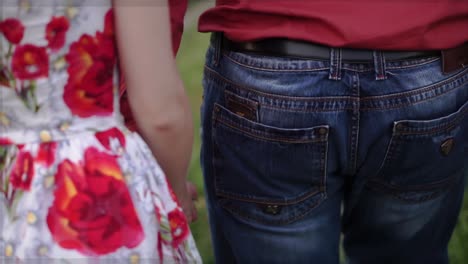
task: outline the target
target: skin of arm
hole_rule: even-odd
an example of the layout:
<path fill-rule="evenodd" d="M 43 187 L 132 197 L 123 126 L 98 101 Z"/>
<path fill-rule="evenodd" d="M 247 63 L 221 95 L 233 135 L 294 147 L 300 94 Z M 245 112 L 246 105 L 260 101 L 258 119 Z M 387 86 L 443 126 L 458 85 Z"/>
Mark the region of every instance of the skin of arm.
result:
<path fill-rule="evenodd" d="M 196 213 L 186 182 L 186 177 L 192 152 L 193 138 L 193 121 L 188 98 L 178 72 L 173 55 L 171 40 L 169 11 L 167 0 L 139 0 L 135 1 L 123 0 L 114 0 L 114 5 L 116 32 L 120 61 L 127 86 L 129 102 L 140 133 L 157 159 L 176 195 L 189 221 L 194 220 Z"/>

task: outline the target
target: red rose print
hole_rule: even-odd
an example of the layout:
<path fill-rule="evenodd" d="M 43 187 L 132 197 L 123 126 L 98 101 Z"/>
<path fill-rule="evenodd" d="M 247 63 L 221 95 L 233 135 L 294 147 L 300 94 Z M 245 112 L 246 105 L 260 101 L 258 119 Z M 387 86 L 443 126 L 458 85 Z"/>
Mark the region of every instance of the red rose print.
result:
<path fill-rule="evenodd" d="M 63 98 L 73 114 L 80 117 L 101 116 L 112 114 L 113 108 L 113 74 L 115 63 L 115 48 L 112 39 L 106 38 L 103 34 L 98 32 L 96 36 L 84 35 L 76 42 L 71 45 L 70 50 L 66 57 L 66 59 L 69 64 L 68 70 L 69 76 L 68 82 L 65 87 Z"/>
<path fill-rule="evenodd" d="M 172 239 L 172 245 L 175 249 L 176 248 L 186 239 L 189 234 L 189 229 L 186 218 L 183 212 L 179 209 L 176 209 L 170 212 L 169 211 L 168 217 L 171 229 Z"/>
<path fill-rule="evenodd" d="M 119 141 L 121 146 L 125 146 L 125 137 L 121 131 L 117 128 L 114 127 L 105 131 L 97 132 L 95 135 L 99 142 L 107 149 L 111 150 L 110 143 L 111 138 L 115 138 Z"/>
<path fill-rule="evenodd" d="M 33 168 L 34 163 L 32 155 L 28 152 L 24 152 L 20 151 L 17 156 L 15 163 L 10 174 L 10 182 L 14 187 L 18 189 L 29 190 L 30 188 L 34 173 L 34 166 Z"/>
<path fill-rule="evenodd" d="M 53 50 L 57 50 L 63 47 L 65 43 L 66 35 L 66 33 L 69 28 L 69 22 L 66 17 L 62 16 L 60 17 L 53 17 L 46 27 L 46 38 L 48 42 L 48 47 L 52 49 Z"/>
<path fill-rule="evenodd" d="M 59 164 L 55 178 L 56 188 L 54 194 L 55 198 L 47 216 L 47 223 L 53 238 L 61 247 L 68 249 L 74 249 L 85 255 L 92 256 L 107 254 L 115 251 L 122 247 L 133 248 L 139 245 L 144 240 L 144 233 L 119 166 L 115 157 L 99 151 L 92 146 L 85 151 L 84 160 L 81 164 L 66 160 Z"/>
<path fill-rule="evenodd" d="M 16 19 L 11 18 L 5 20 L 0 23 L 0 31 L 10 43 L 15 44 L 19 44 L 21 41 L 24 35 L 24 27 L 20 21 Z"/>
<path fill-rule="evenodd" d="M 41 143 L 37 154 L 36 161 L 44 164 L 48 167 L 52 165 L 54 163 L 55 159 L 57 144 L 56 142 L 49 142 L 47 143 Z"/>
<path fill-rule="evenodd" d="M 10 139 L 6 138 L 0 138 L 0 146 L 4 146 L 11 145 L 13 143 Z"/>
<path fill-rule="evenodd" d="M 113 37 L 114 35 L 114 17 L 113 8 L 106 13 L 105 17 L 104 34 L 109 37 Z"/>
<path fill-rule="evenodd" d="M 30 44 L 25 45 L 17 46 L 14 52 L 12 60 L 12 70 L 14 75 L 19 79 L 27 80 L 31 80 L 36 79 L 42 77 L 48 77 L 48 72 L 49 66 L 48 61 L 49 59 L 47 54 L 45 48 L 35 46 Z"/>

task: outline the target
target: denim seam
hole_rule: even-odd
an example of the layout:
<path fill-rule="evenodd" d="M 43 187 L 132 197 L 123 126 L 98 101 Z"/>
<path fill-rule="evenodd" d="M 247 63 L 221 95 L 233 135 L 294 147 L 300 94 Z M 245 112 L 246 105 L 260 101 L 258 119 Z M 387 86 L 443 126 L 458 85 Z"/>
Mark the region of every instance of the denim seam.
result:
<path fill-rule="evenodd" d="M 468 108 L 467 108 L 462 112 L 458 113 L 459 115 L 452 120 L 448 121 L 443 125 L 445 126 L 440 126 L 425 130 L 421 129 L 421 131 L 397 131 L 395 132 L 395 136 L 416 135 L 430 135 L 439 133 L 445 131 L 450 130 L 454 127 L 458 125 L 460 120 L 464 118 L 468 112 Z M 408 129 L 410 128 L 405 128 Z"/>
<path fill-rule="evenodd" d="M 405 188 L 390 184 L 379 178 L 372 179 L 368 184 L 370 186 L 374 186 L 382 190 L 386 190 L 393 194 L 399 194 L 402 192 L 406 192 L 429 191 L 435 191 L 439 190 L 444 189 L 452 184 L 458 177 L 458 175 L 454 175 L 450 177 L 436 182 L 420 185 L 414 185 Z"/>
<path fill-rule="evenodd" d="M 224 208 L 230 212 L 246 219 L 257 221 L 257 222 L 265 224 L 288 224 L 296 221 L 302 218 L 308 214 L 315 208 L 321 204 L 321 202 L 326 198 L 322 195 L 317 201 L 313 203 L 305 209 L 303 213 L 299 214 L 294 217 L 289 217 L 288 219 L 282 220 L 275 220 L 269 221 L 261 219 L 257 217 L 254 217 L 245 213 L 235 209 L 234 207 L 221 204 L 220 206 Z"/>
<path fill-rule="evenodd" d="M 246 86 L 238 84 L 232 81 L 221 76 L 217 72 L 210 68 L 205 66 L 205 68 L 208 72 L 205 73 L 213 78 L 219 79 L 217 81 L 225 82 L 237 89 L 245 90 L 258 95 L 266 98 L 277 99 L 287 99 L 291 100 L 300 101 L 317 102 L 315 101 L 324 102 L 339 102 L 338 99 L 345 100 L 349 99 L 351 98 L 346 96 L 326 97 L 313 98 L 309 97 L 296 97 L 281 95 L 271 94 L 256 90 Z"/>
<path fill-rule="evenodd" d="M 395 94 L 375 96 L 365 97 L 359 99 L 361 105 L 364 104 L 360 109 L 361 111 L 380 110 L 395 109 L 422 102 L 435 98 L 458 88 L 468 82 L 468 76 L 464 77 L 468 70 L 464 70 L 457 74 L 439 83 L 438 83 L 406 92 L 399 93 Z M 356 101 L 349 97 L 325 97 L 318 98 L 298 97 L 294 97 L 270 94 L 258 91 L 249 87 L 235 83 L 221 76 L 215 71 L 207 66 L 205 66 L 205 74 L 217 80 L 213 81 L 224 82 L 224 85 L 229 85 L 236 89 L 245 90 L 266 98 L 275 99 L 281 99 L 298 101 L 309 102 L 341 102 L 338 100 L 346 100 L 352 102 Z M 385 102 L 386 100 L 393 99 L 408 98 L 408 97 L 436 90 L 460 77 L 461 75 L 462 77 L 459 84 L 454 84 L 452 88 L 448 88 L 444 92 L 416 101 L 417 102 L 400 103 L 390 106 L 381 107 L 373 106 L 365 106 L 374 103 Z M 259 102 L 262 107 L 268 106 L 269 107 L 275 107 Z M 348 108 L 336 108 L 336 112 L 342 109 L 350 109 Z"/>
<path fill-rule="evenodd" d="M 381 180 L 379 177 L 382 173 L 383 169 L 387 166 L 388 162 L 393 158 L 393 154 L 395 146 L 394 141 L 397 140 L 396 138 L 392 136 L 387 146 L 387 151 L 386 149 L 385 155 L 381 163 L 380 164 L 379 168 L 375 174 L 374 176 L 370 177 L 370 182 L 375 181 L 379 182 Z"/>
<path fill-rule="evenodd" d="M 277 110 L 281 110 L 287 112 L 309 113 L 322 112 L 339 112 L 343 111 L 354 110 L 354 108 L 352 107 L 348 107 L 329 109 L 319 109 L 317 108 L 304 110 L 303 108 L 299 109 L 285 108 L 280 107 L 271 105 L 265 105 L 260 103 L 262 106 L 262 108 L 265 108 Z M 353 100 L 353 102 L 357 101 L 358 100 Z"/>
<path fill-rule="evenodd" d="M 228 59 L 234 63 L 247 68 L 252 69 L 264 71 L 281 72 L 311 72 L 327 70 L 330 68 L 328 67 L 313 68 L 307 69 L 278 69 L 262 67 L 255 66 L 244 63 L 234 59 L 232 57 L 225 53 L 222 54 Z"/>
<path fill-rule="evenodd" d="M 353 108 L 351 120 L 352 120 L 352 125 L 350 130 L 351 136 L 350 141 L 349 141 L 351 145 L 350 150 L 350 159 L 352 166 L 350 171 L 352 175 L 356 173 L 358 155 L 359 137 L 360 114 L 360 101 L 359 103 L 360 89 L 359 77 L 356 73 L 353 78 L 355 80 L 353 83 L 353 91 L 354 95 L 359 99 Z"/>
<path fill-rule="evenodd" d="M 242 195 L 224 191 L 219 188 L 215 190 L 216 195 L 229 199 L 239 201 L 258 204 L 267 205 L 275 205 L 288 206 L 295 205 L 308 199 L 316 195 L 324 192 L 322 188 L 319 187 L 318 190 L 313 190 L 307 191 L 297 196 L 292 199 L 285 200 L 279 201 L 281 200 L 275 200 L 275 198 L 267 199 L 252 198 L 246 195 Z"/>
<path fill-rule="evenodd" d="M 260 67 L 245 63 L 240 61 L 242 60 L 234 57 L 227 52 L 223 51 L 222 54 L 224 56 L 232 62 L 245 67 L 258 70 L 270 71 L 299 72 L 306 72 L 328 70 L 331 68 L 329 67 L 310 68 L 300 69 L 279 69 L 264 67 Z M 410 61 L 406 61 L 406 65 L 398 66 L 389 66 L 399 61 L 388 61 L 388 67 L 386 64 L 386 69 L 404 69 L 422 66 L 428 64 L 429 64 L 441 59 L 438 57 L 432 57 L 422 60 L 415 60 L 415 62 Z M 344 60 L 342 68 L 350 71 L 361 72 L 369 72 L 373 71 L 373 67 L 368 66 L 362 70 L 346 66 L 352 63 L 345 62 Z M 316 61 L 318 62 L 322 60 L 304 59 L 303 62 L 312 61 Z M 285 57 L 277 57 L 281 59 Z M 355 63 L 358 64 L 363 64 L 361 63 Z M 298 62 L 301 60 L 297 60 Z M 371 61 L 368 62 L 371 63 Z"/>
<path fill-rule="evenodd" d="M 390 98 L 395 100 L 403 98 L 407 98 L 411 100 L 412 96 L 420 95 L 424 93 L 435 91 L 435 95 L 429 96 L 425 98 L 408 102 L 402 103 L 395 103 L 394 105 L 382 107 L 371 107 L 369 106 L 361 108 L 361 111 L 382 110 L 396 109 L 405 107 L 409 105 L 413 106 L 414 105 L 428 101 L 434 99 L 450 92 L 457 89 L 461 86 L 468 82 L 468 81 L 463 81 L 462 83 L 451 88 L 448 88 L 442 92 L 437 92 L 436 90 L 441 88 L 445 85 L 440 83 L 440 85 L 427 88 L 420 88 L 425 90 L 421 91 L 417 90 L 413 90 L 416 92 L 407 92 L 412 94 L 408 96 L 402 96 Z M 370 101 L 369 98 L 372 99 L 372 98 L 369 97 L 365 98 L 368 103 Z M 385 102 L 385 100 L 376 100 L 376 102 Z M 361 103 L 363 100 L 361 98 Z"/>
<path fill-rule="evenodd" d="M 376 178 L 378 178 L 378 175 L 382 173 L 382 172 L 394 158 L 396 149 L 398 145 L 400 138 L 399 138 L 392 136 L 389 143 L 388 151 L 385 156 L 381 166 L 377 174 Z"/>
<path fill-rule="evenodd" d="M 382 107 L 384 108 L 372 107 L 363 107 L 362 106 L 361 111 L 368 111 L 375 110 L 379 111 L 383 110 L 396 109 L 405 107 L 410 105 L 413 106 L 422 103 L 432 100 L 433 100 L 450 92 L 457 89 L 459 86 L 458 86 L 452 88 L 438 94 L 419 100 L 412 102 L 401 103 L 396 105 L 388 106 Z M 437 87 L 432 90 L 435 90 L 441 87 Z M 460 86 L 466 84 L 462 83 Z M 395 98 L 398 99 L 400 98 Z"/>
<path fill-rule="evenodd" d="M 386 154 L 377 173 L 371 178 L 367 184 L 370 186 L 380 187 L 381 190 L 387 190 L 393 194 L 397 194 L 397 192 L 424 191 L 433 191 L 444 187 L 445 186 L 450 184 L 455 176 L 432 183 L 429 183 L 421 185 L 414 185 L 407 188 L 401 187 L 387 183 L 382 174 L 383 172 L 394 160 L 396 151 L 401 144 L 402 139 L 401 139 L 400 135 L 393 134 L 391 138 L 388 146 Z"/>
<path fill-rule="evenodd" d="M 322 155 L 321 164 L 323 172 L 322 180 L 322 184 L 319 188 L 319 190 L 322 190 L 326 199 L 327 195 L 327 188 L 328 164 L 328 155 L 329 137 L 329 133 L 327 133 L 325 143 L 323 147 L 324 149 L 324 151 L 322 151 Z"/>
<path fill-rule="evenodd" d="M 216 116 L 215 118 L 215 122 L 217 122 L 221 123 L 228 128 L 229 128 L 233 131 L 236 131 L 241 134 L 252 138 L 267 142 L 279 142 L 295 144 L 316 143 L 324 142 L 326 141 L 322 138 L 313 139 L 307 140 L 295 140 L 284 138 L 279 137 L 272 135 L 271 134 L 271 138 L 264 137 L 270 135 L 266 133 L 265 132 L 265 136 L 257 135 L 251 132 L 253 129 L 249 128 L 241 127 L 243 128 L 237 127 L 235 126 L 238 125 L 242 126 L 241 125 L 227 120 L 225 118 Z"/>
<path fill-rule="evenodd" d="M 379 191 L 383 191 L 383 192 L 392 196 L 392 197 L 397 199 L 406 203 L 415 204 L 435 199 L 436 198 L 443 194 L 442 191 L 444 189 L 444 190 L 452 186 L 453 182 L 444 186 L 444 188 L 439 190 L 434 190 L 434 193 L 430 194 L 423 198 L 416 199 L 412 198 L 406 198 L 402 196 L 402 191 L 400 191 L 394 190 L 385 186 L 379 185 L 379 181 L 374 183 L 370 183 L 366 184 L 367 187 L 373 190 Z"/>
<path fill-rule="evenodd" d="M 416 67 L 418 67 L 432 63 L 441 59 L 438 57 L 436 57 L 429 60 L 418 63 L 405 65 L 403 66 L 386 66 L 386 69 L 406 69 Z M 389 61 L 388 64 L 392 64 L 392 61 Z"/>
<path fill-rule="evenodd" d="M 378 98 L 381 98 L 385 100 L 392 99 L 397 99 L 401 98 L 406 97 L 409 95 L 421 94 L 423 92 L 430 91 L 445 85 L 448 83 L 453 82 L 453 80 L 459 78 L 457 77 L 462 76 L 466 73 L 468 73 L 468 70 L 460 72 L 460 73 L 442 81 L 438 83 L 433 84 L 413 90 L 406 92 L 399 93 L 387 95 L 364 97 L 360 100 L 363 102 L 369 101 L 373 101 Z M 468 81 L 468 74 L 463 81 L 459 86 L 463 85 L 464 83 Z M 380 102 L 384 100 L 377 100 L 378 101 Z"/>

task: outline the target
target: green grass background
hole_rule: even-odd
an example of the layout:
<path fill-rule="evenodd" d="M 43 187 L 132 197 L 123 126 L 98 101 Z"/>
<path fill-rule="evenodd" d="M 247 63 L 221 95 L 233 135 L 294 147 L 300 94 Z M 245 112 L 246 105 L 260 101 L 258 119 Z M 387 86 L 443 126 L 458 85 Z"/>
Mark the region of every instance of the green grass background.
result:
<path fill-rule="evenodd" d="M 199 109 L 202 101 L 202 86 L 201 84 L 205 53 L 209 42 L 209 34 L 202 34 L 197 32 L 196 25 L 187 25 L 184 34 L 178 55 L 177 60 L 180 71 L 188 93 L 191 100 L 192 109 L 194 114 L 195 130 L 195 145 L 190 168 L 189 177 L 197 186 L 200 196 L 197 206 L 199 210 L 199 218 L 197 222 L 191 225 L 192 231 L 205 264 L 215 263 L 214 262 L 210 238 L 207 211 L 204 198 L 203 181 L 200 165 L 200 137 L 199 133 L 200 119 Z M 465 199 L 455 232 L 454 233 L 449 246 L 450 259 L 452 264 L 468 264 L 468 195 L 465 195 Z"/>

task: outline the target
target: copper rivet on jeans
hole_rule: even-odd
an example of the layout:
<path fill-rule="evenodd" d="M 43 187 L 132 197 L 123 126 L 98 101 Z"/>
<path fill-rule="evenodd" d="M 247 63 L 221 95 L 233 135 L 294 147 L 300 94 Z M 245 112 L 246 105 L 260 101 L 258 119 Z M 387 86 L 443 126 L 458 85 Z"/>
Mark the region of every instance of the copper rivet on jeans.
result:
<path fill-rule="evenodd" d="M 396 125 L 396 129 L 403 129 L 404 127 L 405 126 L 401 123 L 397 123 Z"/>
<path fill-rule="evenodd" d="M 441 144 L 440 149 L 441 153 L 445 156 L 448 156 L 451 151 L 452 151 L 454 144 L 454 139 L 452 138 L 448 138 L 450 139 L 447 139 Z"/>
<path fill-rule="evenodd" d="M 267 205 L 264 210 L 265 212 L 266 213 L 274 215 L 278 214 L 280 210 L 280 207 L 277 205 Z"/>
<path fill-rule="evenodd" d="M 325 135 L 327 133 L 328 129 L 327 128 L 321 127 L 320 129 L 319 127 L 318 133 L 321 135 Z"/>

